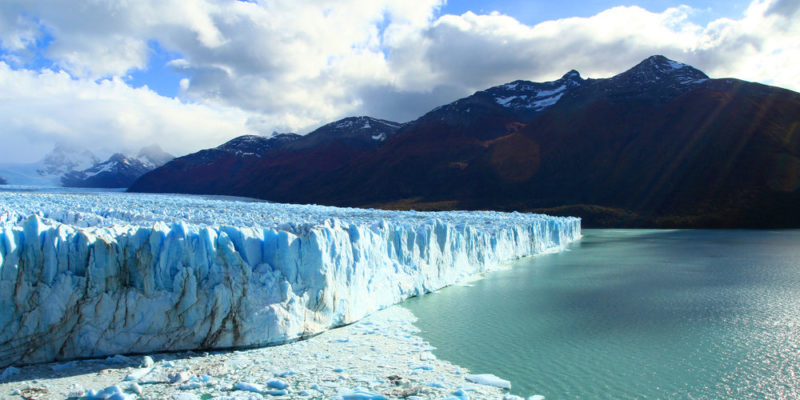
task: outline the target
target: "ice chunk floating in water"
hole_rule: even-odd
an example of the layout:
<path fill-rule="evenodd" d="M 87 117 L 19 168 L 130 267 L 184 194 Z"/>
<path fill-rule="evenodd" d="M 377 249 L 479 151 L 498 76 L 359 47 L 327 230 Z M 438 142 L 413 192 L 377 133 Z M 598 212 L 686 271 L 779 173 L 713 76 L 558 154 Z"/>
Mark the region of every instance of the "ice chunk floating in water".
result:
<path fill-rule="evenodd" d="M 466 375 L 465 379 L 470 382 L 507 389 L 511 389 L 511 385 L 510 381 L 502 379 L 492 374 L 477 374 L 473 375 Z"/>
<path fill-rule="evenodd" d="M 267 345 L 290 341 L 348 323 L 407 298 L 435 290 L 518 257 L 559 250 L 580 237 L 580 219 L 527 214 L 488 212 L 400 212 L 216 200 L 197 197 L 110 193 L 90 195 L 0 192 L 0 367 L 15 364 L 129 353 Z"/>

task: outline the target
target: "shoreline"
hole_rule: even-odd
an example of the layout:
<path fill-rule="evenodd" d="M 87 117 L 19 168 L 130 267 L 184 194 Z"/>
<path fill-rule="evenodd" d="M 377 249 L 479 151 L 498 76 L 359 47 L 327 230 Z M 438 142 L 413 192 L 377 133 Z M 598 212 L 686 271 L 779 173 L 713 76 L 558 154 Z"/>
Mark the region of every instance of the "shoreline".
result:
<path fill-rule="evenodd" d="M 435 349 L 420 337 L 415 326 L 416 317 L 401 305 L 394 305 L 346 326 L 326 331 L 311 338 L 278 346 L 232 351 L 161 353 L 144 356 L 114 356 L 108 358 L 10 367 L 0 371 L 0 398 L 61 399 L 72 397 L 106 398 L 114 395 L 130 399 L 175 399 L 179 400 L 289 398 L 326 399 L 383 399 L 398 398 L 421 399 L 464 398 L 487 399 L 520 399 L 502 388 L 468 381 L 469 370 L 446 361 L 438 359 L 430 352 Z"/>

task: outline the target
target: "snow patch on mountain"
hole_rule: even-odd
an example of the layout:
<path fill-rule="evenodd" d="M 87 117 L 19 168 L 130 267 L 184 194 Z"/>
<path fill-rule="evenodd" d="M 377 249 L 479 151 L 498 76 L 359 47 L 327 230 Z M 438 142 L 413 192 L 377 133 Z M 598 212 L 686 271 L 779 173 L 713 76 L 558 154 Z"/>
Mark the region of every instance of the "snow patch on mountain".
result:
<path fill-rule="evenodd" d="M 535 109 L 543 109 L 551 106 L 557 103 L 563 95 L 563 93 L 558 93 L 558 94 L 533 102 L 531 106 Z"/>
<path fill-rule="evenodd" d="M 244 135 L 235 138 L 217 147 L 218 150 L 221 150 L 244 157 L 253 156 L 259 156 L 271 147 L 270 144 L 270 139 L 261 136 L 253 135 Z"/>
<path fill-rule="evenodd" d="M 511 82 L 513 83 L 508 83 L 504 85 L 502 85 L 503 88 L 510 91 L 516 90 L 519 85 L 520 82 Z"/>
<path fill-rule="evenodd" d="M 538 90 L 528 95 L 499 96 L 495 98 L 495 101 L 502 106 L 512 108 L 524 108 L 533 109 L 538 111 L 553 105 L 557 103 L 562 96 L 564 91 L 567 90 L 567 84 L 563 84 L 555 88 Z M 504 85 L 503 88 L 512 91 L 518 90 L 519 82 L 512 85 Z"/>
<path fill-rule="evenodd" d="M 682 63 L 681 63 L 671 60 L 667 60 L 666 63 L 666 65 L 673 69 L 680 69 L 688 66 L 687 65 Z"/>
<path fill-rule="evenodd" d="M 403 124 L 365 116 L 349 117 L 326 124 L 311 132 L 291 147 L 295 149 L 307 149 L 326 145 L 337 141 L 346 145 L 367 148 L 373 148 L 380 145 L 386 140 L 394 135 Z"/>
<path fill-rule="evenodd" d="M 250 346 L 284 343 L 350 323 L 408 297 L 430 292 L 519 257 L 561 250 L 580 237 L 580 219 L 527 214 L 490 212 L 420 213 L 225 201 L 191 197 L 110 193 L 87 195 L 0 192 L 0 365 L 151 351 Z"/>
<path fill-rule="evenodd" d="M 478 92 L 475 96 L 489 95 L 498 105 L 517 111 L 524 110 L 530 110 L 536 112 L 540 112 L 557 103 L 568 90 L 582 85 L 584 81 L 576 70 L 571 70 L 556 81 L 544 82 L 540 83 L 520 80 L 494 87 L 482 92 Z M 454 105 L 459 102 L 451 103 Z"/>
<path fill-rule="evenodd" d="M 111 161 L 107 161 L 107 162 L 99 164 L 98 165 L 99 168 L 95 168 L 94 171 L 90 169 L 86 171 L 86 177 L 96 176 L 96 175 L 107 172 L 112 172 L 117 163 Z M 125 164 L 129 164 L 126 161 Z"/>
<path fill-rule="evenodd" d="M 494 100 L 499 104 L 505 106 L 509 106 L 510 103 L 514 100 L 519 98 L 519 96 L 511 96 L 507 97 L 498 97 Z"/>
<path fill-rule="evenodd" d="M 379 129 L 383 127 L 387 127 L 395 129 L 399 128 L 402 124 L 397 123 L 390 121 L 382 120 L 366 116 L 360 116 L 358 117 L 348 117 L 324 126 L 321 128 L 332 128 L 340 130 L 367 129 L 373 129 L 373 125 L 377 125 L 375 128 Z"/>

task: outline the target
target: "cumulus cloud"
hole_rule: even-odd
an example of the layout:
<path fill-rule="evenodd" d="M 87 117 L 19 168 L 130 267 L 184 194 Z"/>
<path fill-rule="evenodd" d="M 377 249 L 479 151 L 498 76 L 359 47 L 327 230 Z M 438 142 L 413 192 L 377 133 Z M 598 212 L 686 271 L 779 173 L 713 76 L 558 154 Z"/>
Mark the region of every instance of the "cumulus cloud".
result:
<path fill-rule="evenodd" d="M 417 71 L 406 76 L 410 86 L 423 86 L 446 82 L 460 82 L 465 88 L 476 89 L 521 78 L 535 80 L 555 79 L 570 69 L 576 69 L 591 77 L 607 77 L 621 72 L 653 54 L 663 54 L 676 60 L 692 64 L 715 77 L 730 76 L 776 84 L 796 89 L 800 88 L 800 79 L 791 71 L 779 71 L 790 67 L 789 57 L 800 56 L 797 39 L 800 35 L 800 24 L 785 24 L 790 21 L 796 22 L 797 7 L 788 7 L 780 2 L 758 1 L 753 2 L 741 20 L 721 19 L 702 27 L 691 21 L 693 10 L 686 6 L 670 8 L 661 12 L 653 12 L 637 7 L 615 7 L 588 18 L 569 18 L 545 22 L 532 26 L 524 25 L 511 17 L 499 14 L 479 15 L 469 12 L 459 16 L 449 15 L 442 16 L 420 35 L 423 46 L 417 46 L 413 61 L 405 60 L 403 64 L 424 65 L 433 73 L 421 74 Z"/>
<path fill-rule="evenodd" d="M 264 0 L 248 2 L 229 0 L 144 0 L 129 2 L 98 0 L 76 3 L 53 0 L 10 0 L 0 3 L 0 43 L 3 79 L 24 81 L 26 89 L 3 93 L 5 125 L 15 127 L 0 134 L 6 143 L 42 143 L 62 137 L 93 143 L 106 140 L 106 145 L 144 143 L 155 138 L 180 154 L 248 132 L 295 131 L 303 132 L 342 116 L 364 114 L 401 121 L 413 119 L 431 108 L 484 88 L 516 79 L 551 80 L 574 68 L 587 77 L 604 77 L 619 73 L 655 53 L 697 66 L 713 77 L 737 77 L 800 90 L 800 71 L 792 66 L 800 54 L 800 6 L 793 0 L 754 0 L 741 17 L 716 20 L 702 26 L 693 22 L 694 9 L 684 6 L 652 11 L 637 7 L 616 7 L 587 18 L 566 18 L 529 26 L 500 13 L 436 16 L 443 0 L 348 0 L 332 1 Z M 145 88 L 132 89 L 119 77 L 147 67 L 152 42 L 178 57 L 167 64 L 186 77 L 179 82 L 179 99 L 165 98 Z M 48 69 L 30 68 L 31 58 L 46 57 Z M 88 91 L 102 102 L 81 97 Z"/>
<path fill-rule="evenodd" d="M 98 151 L 136 151 L 143 145 L 158 143 L 167 151 L 178 154 L 215 146 L 229 138 L 246 132 L 247 114 L 235 108 L 183 103 L 179 100 L 162 97 L 145 87 L 133 89 L 118 78 L 96 81 L 74 79 L 66 72 L 15 70 L 5 63 L 0 63 L 0 118 L 3 123 L 0 151 L 0 162 L 7 163 L 35 161 L 51 149 L 54 143 L 66 142 Z"/>

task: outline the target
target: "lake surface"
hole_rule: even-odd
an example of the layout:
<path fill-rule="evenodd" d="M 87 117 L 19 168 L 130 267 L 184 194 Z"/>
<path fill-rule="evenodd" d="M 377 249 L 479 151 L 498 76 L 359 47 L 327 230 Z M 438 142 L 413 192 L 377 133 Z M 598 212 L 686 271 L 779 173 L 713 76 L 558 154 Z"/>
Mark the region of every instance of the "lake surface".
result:
<path fill-rule="evenodd" d="M 418 317 L 422 336 L 439 349 L 434 354 L 478 373 L 491 373 L 512 381 L 512 393 L 524 396 L 540 394 L 550 399 L 649 398 L 710 399 L 737 398 L 800 398 L 800 231 L 595 230 L 584 230 L 584 238 L 567 252 L 519 260 L 511 269 L 492 273 L 468 287 L 457 286 L 403 303 Z"/>

